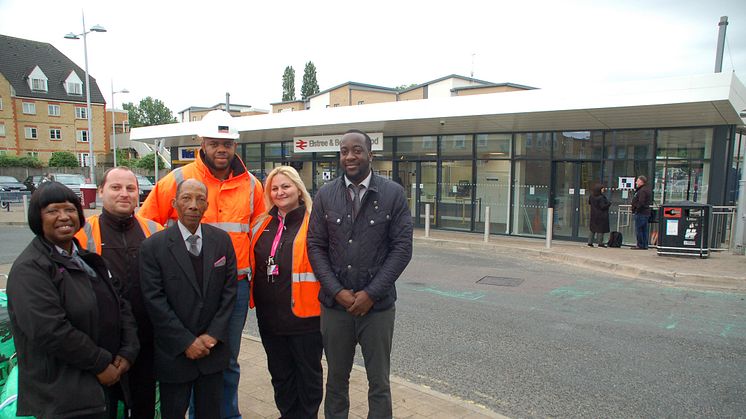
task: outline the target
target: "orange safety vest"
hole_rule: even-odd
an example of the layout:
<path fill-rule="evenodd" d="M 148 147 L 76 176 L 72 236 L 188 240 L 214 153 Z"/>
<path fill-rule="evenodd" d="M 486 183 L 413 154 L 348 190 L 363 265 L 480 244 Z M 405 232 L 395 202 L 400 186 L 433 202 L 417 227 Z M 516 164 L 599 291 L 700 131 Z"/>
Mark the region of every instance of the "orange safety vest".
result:
<path fill-rule="evenodd" d="M 307 246 L 307 233 L 310 213 L 306 212 L 302 223 L 293 242 L 292 271 L 291 298 L 291 309 L 294 315 L 302 318 L 320 316 L 320 303 L 318 296 L 320 289 L 320 284 L 314 274 L 308 257 Z M 262 232 L 271 221 L 271 217 L 266 212 L 252 224 L 251 259 L 252 274 L 255 272 L 256 262 L 254 256 L 254 248 Z M 254 309 L 253 292 L 253 286 L 254 282 L 252 279 L 250 290 L 250 307 Z"/>
<path fill-rule="evenodd" d="M 99 219 L 99 214 L 86 218 L 86 224 L 75 235 L 82 247 L 87 250 L 95 249 L 95 253 L 101 255 L 102 249 L 102 243 Z M 134 216 L 138 222 L 147 239 L 156 232 L 163 230 L 163 226 L 153 221 L 135 214 Z"/>
<path fill-rule="evenodd" d="M 200 150 L 195 157 L 195 162 L 173 170 L 156 184 L 141 207 L 139 215 L 167 226 L 174 224 L 178 219 L 178 215 L 172 204 L 178 184 L 186 179 L 194 178 L 205 184 L 208 190 L 208 207 L 203 216 L 202 223 L 212 225 L 226 231 L 231 238 L 235 251 L 239 279 L 244 276 L 250 276 L 249 256 L 250 246 L 250 223 L 264 212 L 263 188 L 261 184 L 246 168 L 237 155 L 233 163 L 233 172 L 240 172 L 223 181 L 216 178 L 202 160 L 202 151 Z"/>

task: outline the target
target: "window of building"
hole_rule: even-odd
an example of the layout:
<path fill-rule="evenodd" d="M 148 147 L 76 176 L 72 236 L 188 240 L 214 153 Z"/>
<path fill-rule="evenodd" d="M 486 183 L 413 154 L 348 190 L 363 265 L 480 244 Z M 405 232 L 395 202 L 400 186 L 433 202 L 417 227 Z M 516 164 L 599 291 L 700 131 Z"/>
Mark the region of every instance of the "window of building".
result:
<path fill-rule="evenodd" d="M 603 133 L 600 131 L 567 131 L 555 133 L 554 153 L 553 155 L 555 159 L 564 157 L 570 159 L 601 159 L 603 155 Z"/>
<path fill-rule="evenodd" d="M 61 140 L 61 129 L 56 128 L 52 128 L 49 130 L 50 136 L 50 140 Z"/>
<path fill-rule="evenodd" d="M 509 158 L 511 155 L 511 150 L 512 134 L 476 134 L 477 159 L 494 159 Z"/>
<path fill-rule="evenodd" d="M 552 137 L 552 133 L 544 132 L 538 132 L 536 133 L 520 133 L 515 135 L 515 155 L 521 157 L 532 158 L 547 159 L 551 156 Z"/>
<path fill-rule="evenodd" d="M 7 150 L 0 150 L 0 156 L 6 156 L 7 154 Z"/>
<path fill-rule="evenodd" d="M 0 97 L 0 110 L 3 110 L 3 99 L 4 98 Z"/>
<path fill-rule="evenodd" d="M 88 131 L 86 130 L 78 130 L 77 133 L 77 141 L 80 142 L 88 142 Z"/>
<path fill-rule="evenodd" d="M 51 105 L 48 105 L 48 115 L 51 116 L 60 116 L 61 112 L 60 105 L 53 104 L 49 104 Z"/>
<path fill-rule="evenodd" d="M 78 160 L 81 167 L 89 167 L 89 153 L 78 153 Z"/>
<path fill-rule="evenodd" d="M 37 139 L 37 128 L 33 127 L 25 127 L 25 138 L 28 139 Z"/>
<path fill-rule="evenodd" d="M 192 116 L 191 119 L 191 121 L 197 121 L 199 120 L 198 117 L 194 116 Z"/>
<path fill-rule="evenodd" d="M 453 135 L 451 136 L 445 136 L 441 137 L 441 154 L 445 157 L 472 157 L 472 145 L 473 139 L 472 135 Z"/>
<path fill-rule="evenodd" d="M 27 157 L 36 158 L 38 159 L 39 155 L 39 152 L 33 151 L 31 151 L 26 153 Z"/>
<path fill-rule="evenodd" d="M 36 108 L 35 103 L 31 102 L 23 102 L 23 113 L 26 114 L 36 114 Z"/>
<path fill-rule="evenodd" d="M 31 81 L 31 89 L 35 91 L 47 91 L 47 80 L 39 78 L 32 78 Z"/>
<path fill-rule="evenodd" d="M 82 83 L 70 82 L 68 82 L 66 88 L 67 86 L 67 91 L 69 95 L 82 95 Z"/>
<path fill-rule="evenodd" d="M 87 119 L 87 108 L 83 107 L 76 107 L 75 110 L 75 114 L 77 119 Z"/>
<path fill-rule="evenodd" d="M 361 100 L 356 104 L 361 105 L 365 104 L 364 103 L 364 102 L 365 101 Z"/>
<path fill-rule="evenodd" d="M 5 130 L 5 126 L 4 123 L 0 123 L 0 137 L 4 137 L 6 134 Z"/>

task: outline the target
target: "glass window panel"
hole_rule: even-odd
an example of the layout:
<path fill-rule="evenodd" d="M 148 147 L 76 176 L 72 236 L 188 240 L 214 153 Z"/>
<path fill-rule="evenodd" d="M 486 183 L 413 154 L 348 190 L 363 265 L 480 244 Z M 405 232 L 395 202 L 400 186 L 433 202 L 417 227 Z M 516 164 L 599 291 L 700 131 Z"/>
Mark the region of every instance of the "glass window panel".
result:
<path fill-rule="evenodd" d="M 309 152 L 297 152 L 299 153 L 294 152 L 294 147 L 293 142 L 283 142 L 284 152 L 284 160 L 289 161 L 313 161 L 313 153 Z"/>
<path fill-rule="evenodd" d="M 515 156 L 519 157 L 536 158 L 544 158 L 548 159 L 550 156 L 552 141 L 552 133 L 544 132 L 542 133 L 520 133 L 516 134 Z"/>
<path fill-rule="evenodd" d="M 507 160 L 479 160 L 476 162 L 477 172 L 475 188 L 475 231 L 484 232 L 485 215 L 485 208 L 490 207 L 490 233 L 509 234 L 510 206 L 510 178 L 511 162 Z"/>
<path fill-rule="evenodd" d="M 418 136 L 416 137 L 399 137 L 397 140 L 397 154 L 400 159 L 408 158 L 411 159 L 437 159 L 437 136 Z"/>
<path fill-rule="evenodd" d="M 384 137 L 383 147 L 383 151 L 374 151 L 373 156 L 374 160 L 379 159 L 393 159 L 393 137 Z"/>
<path fill-rule="evenodd" d="M 376 175 L 383 177 L 387 179 L 394 180 L 401 184 L 401 180 L 396 180 L 394 175 L 392 172 L 393 165 L 392 161 L 388 160 L 375 160 L 374 158 L 372 165 L 372 169 Z"/>
<path fill-rule="evenodd" d="M 441 161 L 441 170 L 440 199 L 438 206 L 438 211 L 439 227 L 450 229 L 463 230 L 469 231 L 471 229 L 473 184 L 472 179 L 472 160 L 467 161 Z"/>
<path fill-rule="evenodd" d="M 658 142 L 657 158 L 700 159 L 709 159 L 710 157 L 713 138 L 713 128 L 700 128 L 698 129 L 690 129 L 658 130 Z"/>
<path fill-rule="evenodd" d="M 629 159 L 650 159 L 654 158 L 654 130 L 629 130 L 627 131 L 612 131 L 607 134 L 605 146 L 606 148 L 606 158 L 622 160 Z"/>
<path fill-rule="evenodd" d="M 265 160 L 280 160 L 283 158 L 282 153 L 282 143 L 277 142 L 277 143 L 264 143 L 265 149 Z"/>
<path fill-rule="evenodd" d="M 656 164 L 656 175 L 654 189 L 654 198 L 658 204 L 663 203 L 681 201 L 691 201 L 703 203 L 707 203 L 707 199 L 709 180 L 709 161 L 693 161 L 668 159 L 670 160 L 658 160 Z"/>
<path fill-rule="evenodd" d="M 512 134 L 478 134 L 476 137 L 476 148 L 477 158 L 481 159 L 504 158 L 510 158 L 511 154 L 511 146 Z"/>
<path fill-rule="evenodd" d="M 601 159 L 603 152 L 603 132 L 599 131 L 569 131 L 565 132 L 559 132 L 555 133 L 555 143 L 554 158 L 587 159 Z"/>
<path fill-rule="evenodd" d="M 473 136 L 471 135 L 449 135 L 441 137 L 441 151 L 442 157 L 465 157 L 469 158 L 472 156 Z"/>
<path fill-rule="evenodd" d="M 261 144 L 244 144 L 245 150 L 244 160 L 252 160 L 256 161 L 261 160 Z"/>
<path fill-rule="evenodd" d="M 545 236 L 546 228 L 547 205 L 549 197 L 550 185 L 549 185 L 551 165 L 549 161 L 520 160 L 515 162 L 515 182 L 513 212 L 513 233 L 518 235 L 539 236 Z"/>
<path fill-rule="evenodd" d="M 628 244 L 635 243 L 634 221 L 629 212 L 629 207 L 635 190 L 621 190 L 618 188 L 619 184 L 619 177 L 635 177 L 639 175 L 645 175 L 649 182 L 655 182 L 654 178 L 655 160 L 617 160 L 615 161 L 606 161 L 604 165 L 604 178 L 603 182 L 608 188 L 606 195 L 612 205 L 609 212 L 611 231 L 620 231 L 623 235 L 624 243 Z M 661 201 L 658 196 L 658 193 L 654 188 L 654 199 L 658 205 Z M 626 211 L 620 212 L 620 205 L 626 205 Z"/>

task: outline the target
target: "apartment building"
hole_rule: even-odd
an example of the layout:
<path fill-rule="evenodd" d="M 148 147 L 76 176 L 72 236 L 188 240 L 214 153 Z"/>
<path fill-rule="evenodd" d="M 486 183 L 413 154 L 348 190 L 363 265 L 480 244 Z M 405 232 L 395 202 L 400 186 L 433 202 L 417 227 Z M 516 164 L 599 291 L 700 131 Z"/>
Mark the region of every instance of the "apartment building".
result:
<path fill-rule="evenodd" d="M 347 82 L 322 91 L 310 97 L 306 101 L 300 100 L 271 103 L 273 113 L 296 111 L 311 109 L 322 109 L 332 107 L 360 105 L 376 103 L 416 100 L 445 97 L 506 92 L 537 89 L 536 88 L 513 83 L 495 83 L 455 74 L 452 74 L 409 87 L 404 90 L 355 82 Z"/>
<path fill-rule="evenodd" d="M 178 121 L 182 122 L 199 121 L 209 112 L 217 109 L 226 110 L 226 103 L 219 103 L 209 107 L 192 106 L 183 110 L 178 113 Z M 256 108 L 250 105 L 244 105 L 234 104 L 230 103 L 227 110 L 234 117 L 257 115 L 262 115 L 270 112 L 267 110 Z"/>
<path fill-rule="evenodd" d="M 94 78 L 90 76 L 92 125 L 92 136 L 88 131 L 85 83 L 85 71 L 53 46 L 47 43 L 0 35 L 0 114 L 0 154 L 19 156 L 33 156 L 46 163 L 54 151 L 71 151 L 76 154 L 82 166 L 89 166 L 89 142 L 92 137 L 97 161 L 104 161 L 109 149 L 105 111 L 105 100 Z"/>

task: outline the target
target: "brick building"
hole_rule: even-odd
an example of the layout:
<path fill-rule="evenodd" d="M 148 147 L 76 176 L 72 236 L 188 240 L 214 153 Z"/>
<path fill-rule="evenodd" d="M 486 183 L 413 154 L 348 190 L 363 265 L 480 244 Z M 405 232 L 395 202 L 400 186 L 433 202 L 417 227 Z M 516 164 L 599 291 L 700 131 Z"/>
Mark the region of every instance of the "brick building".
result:
<path fill-rule="evenodd" d="M 84 70 L 49 43 L 40 42 L 0 35 L 0 154 L 37 157 L 46 164 L 54 151 L 70 151 L 76 154 L 82 166 L 89 165 L 89 141 Z M 103 162 L 110 147 L 107 134 L 107 120 L 105 112 L 105 100 L 94 79 L 90 77 L 93 137 L 96 161 Z"/>

